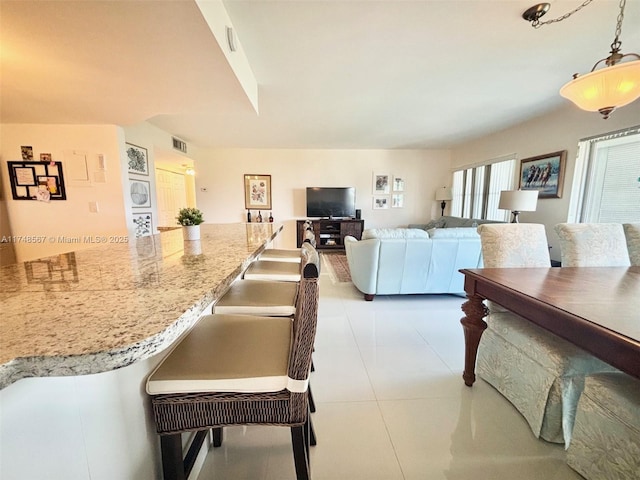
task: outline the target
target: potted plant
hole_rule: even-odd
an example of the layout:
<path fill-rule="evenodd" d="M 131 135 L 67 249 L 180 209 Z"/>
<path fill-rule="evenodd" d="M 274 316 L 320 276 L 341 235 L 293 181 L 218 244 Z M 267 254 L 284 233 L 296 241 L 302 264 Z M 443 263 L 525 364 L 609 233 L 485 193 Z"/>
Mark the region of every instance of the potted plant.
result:
<path fill-rule="evenodd" d="M 177 223 L 183 227 L 183 238 L 186 240 L 200 240 L 200 229 L 199 225 L 204 221 L 202 212 L 196 208 L 186 207 L 180 209 L 177 218 L 176 216 Z"/>

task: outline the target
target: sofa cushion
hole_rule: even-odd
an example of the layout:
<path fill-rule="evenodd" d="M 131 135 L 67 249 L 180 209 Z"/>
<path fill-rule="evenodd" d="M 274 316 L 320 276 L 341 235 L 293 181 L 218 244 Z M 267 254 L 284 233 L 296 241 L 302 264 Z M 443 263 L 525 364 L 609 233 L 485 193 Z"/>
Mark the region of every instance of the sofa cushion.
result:
<path fill-rule="evenodd" d="M 437 228 L 444 228 L 445 224 L 444 216 L 439 219 L 430 221 L 426 224 L 410 224 L 409 223 L 408 228 L 413 229 L 421 229 L 426 231 L 430 229 Z"/>
<path fill-rule="evenodd" d="M 473 227 L 461 227 L 457 228 L 437 228 L 429 229 L 427 232 L 430 238 L 479 238 L 479 234 L 477 233 L 477 229 Z"/>
<path fill-rule="evenodd" d="M 429 237 L 426 231 L 420 229 L 400 228 L 381 228 L 377 229 L 365 229 L 362 234 L 362 240 L 371 239 L 399 239 L 422 238 L 427 238 Z"/>
<path fill-rule="evenodd" d="M 425 230 L 429 230 L 435 228 L 448 228 L 475 227 L 481 224 L 490 223 L 505 223 L 505 222 L 490 220 L 469 218 L 465 218 L 449 216 L 444 216 L 439 219 L 434 220 L 426 224 L 409 224 L 407 228 L 417 228 Z"/>

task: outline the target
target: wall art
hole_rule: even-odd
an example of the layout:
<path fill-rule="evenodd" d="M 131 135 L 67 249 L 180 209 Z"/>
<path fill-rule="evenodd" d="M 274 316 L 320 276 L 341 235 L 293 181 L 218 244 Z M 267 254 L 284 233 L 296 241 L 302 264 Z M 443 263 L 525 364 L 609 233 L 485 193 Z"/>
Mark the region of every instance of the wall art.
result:
<path fill-rule="evenodd" d="M 56 200 L 66 200 L 66 193 L 62 166 L 61 162 L 19 161 L 8 161 L 8 166 L 13 200 L 39 200 L 43 201 Z"/>
<path fill-rule="evenodd" d="M 146 149 L 132 144 L 126 143 L 126 151 L 128 163 L 128 172 L 134 174 L 145 175 L 149 175 L 148 157 Z"/>

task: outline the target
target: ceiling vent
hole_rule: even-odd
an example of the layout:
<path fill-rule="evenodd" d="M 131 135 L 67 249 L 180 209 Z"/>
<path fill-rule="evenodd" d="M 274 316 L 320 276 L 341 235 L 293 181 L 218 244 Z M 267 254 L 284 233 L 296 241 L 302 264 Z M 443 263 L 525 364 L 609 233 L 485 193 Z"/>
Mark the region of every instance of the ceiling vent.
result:
<path fill-rule="evenodd" d="M 181 152 L 186 154 L 187 152 L 187 143 L 175 137 L 172 137 L 173 144 L 173 148 Z"/>

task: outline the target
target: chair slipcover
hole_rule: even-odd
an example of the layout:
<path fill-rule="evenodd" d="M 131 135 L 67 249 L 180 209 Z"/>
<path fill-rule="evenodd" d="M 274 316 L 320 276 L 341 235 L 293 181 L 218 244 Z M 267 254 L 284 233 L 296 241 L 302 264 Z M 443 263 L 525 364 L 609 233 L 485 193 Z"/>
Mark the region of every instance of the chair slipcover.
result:
<path fill-rule="evenodd" d="M 486 319 L 488 327 L 482 335 L 478 352 L 476 370 L 479 376 L 496 388 L 511 402 L 526 419 L 535 435 L 551 442 L 569 444 L 578 400 L 584 384 L 584 375 L 595 372 L 616 370 L 575 346 L 496 304 L 492 302 L 488 305 L 490 313 Z M 549 250 L 544 226 L 536 224 L 499 224 L 495 225 L 479 225 L 478 230 L 481 237 L 484 266 L 493 268 L 550 267 Z"/>
<path fill-rule="evenodd" d="M 630 266 L 629 256 L 624 231 L 621 224 L 613 223 L 594 223 L 576 224 L 562 223 L 555 226 L 555 230 L 560 240 L 562 267 Z"/>
<path fill-rule="evenodd" d="M 640 266 L 640 223 L 627 223 L 623 224 L 627 245 L 629 255 L 631 264 L 635 266 Z"/>
<path fill-rule="evenodd" d="M 567 461 L 570 466 L 588 480 L 637 480 L 640 476 L 640 380 L 620 372 L 588 376 L 585 381 L 585 388 L 579 403 L 572 442 L 567 452 Z"/>

